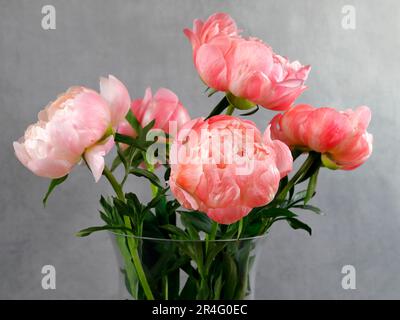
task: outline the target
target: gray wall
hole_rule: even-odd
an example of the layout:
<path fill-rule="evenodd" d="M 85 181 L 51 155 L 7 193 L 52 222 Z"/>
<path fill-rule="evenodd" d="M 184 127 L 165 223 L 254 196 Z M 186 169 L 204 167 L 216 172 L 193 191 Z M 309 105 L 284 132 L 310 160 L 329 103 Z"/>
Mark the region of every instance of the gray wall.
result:
<path fill-rule="evenodd" d="M 45 209 L 41 206 L 41 199 L 49 181 L 34 176 L 17 162 L 13 154 L 12 143 L 36 117 L 37 112 L 59 93 L 74 83 L 97 88 L 99 75 L 114 74 L 127 84 L 132 97 L 141 97 L 149 84 L 154 89 L 164 85 L 176 92 L 193 117 L 206 114 L 217 99 L 208 99 L 193 67 L 191 48 L 182 32 L 183 27 L 190 26 L 195 17 L 205 18 L 214 11 L 225 11 L 234 17 L 241 29 L 268 42 L 277 52 L 313 66 L 308 82 L 309 88 L 298 101 L 341 107 L 352 107 L 364 104 L 371 106 L 373 118 L 369 131 L 374 134 L 374 153 L 368 162 L 356 171 L 348 172 L 322 170 L 316 204 L 325 210 L 326 216 L 304 214 L 304 219 L 313 227 L 314 235 L 310 237 L 301 231 L 293 231 L 284 223 L 274 226 L 262 252 L 257 283 L 257 297 L 261 299 L 337 299 L 400 298 L 400 213 L 398 149 L 400 61 L 400 5 L 398 1 L 317 1 L 171 1 L 84 0 L 60 1 L 0 0 L 0 209 L 0 298 L 11 299 L 88 299 L 112 298 L 117 292 L 117 266 L 112 246 L 106 234 L 96 234 L 87 238 L 74 238 L 74 232 L 85 227 L 99 224 L 97 201 L 101 193 L 112 193 L 103 179 L 96 186 L 87 170 L 78 167 L 68 181 L 54 193 Z M 41 29 L 41 7 L 52 3 L 57 9 L 57 29 L 50 32 Z M 46 264 L 55 265 L 57 272 L 57 289 L 45 291 L 41 288 L 41 267 Z M 341 267 L 348 264 L 355 265 L 357 272 L 357 290 L 343 290 L 341 286 Z M 347 3 L 356 7 L 357 26 L 355 30 L 345 30 L 341 27 L 342 7 Z M 263 129 L 272 113 L 262 109 L 254 120 Z M 144 198 L 148 197 L 148 188 L 135 181 L 129 186 Z"/>

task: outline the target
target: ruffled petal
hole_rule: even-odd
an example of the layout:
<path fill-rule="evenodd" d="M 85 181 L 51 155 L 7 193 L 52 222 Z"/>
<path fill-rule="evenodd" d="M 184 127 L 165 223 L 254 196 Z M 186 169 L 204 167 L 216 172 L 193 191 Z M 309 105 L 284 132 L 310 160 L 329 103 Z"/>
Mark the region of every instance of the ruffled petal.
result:
<path fill-rule="evenodd" d="M 116 128 L 120 122 L 124 120 L 127 113 L 130 107 L 131 100 L 127 89 L 122 82 L 110 74 L 109 77 L 100 79 L 100 90 L 101 94 L 105 100 L 109 103 L 111 114 L 111 122 L 113 127 Z"/>
<path fill-rule="evenodd" d="M 94 146 L 86 150 L 84 157 L 94 177 L 96 182 L 98 182 L 103 172 L 105 164 L 104 156 L 111 150 L 114 145 L 114 141 L 113 136 L 108 137 L 103 143 L 94 145 Z"/>

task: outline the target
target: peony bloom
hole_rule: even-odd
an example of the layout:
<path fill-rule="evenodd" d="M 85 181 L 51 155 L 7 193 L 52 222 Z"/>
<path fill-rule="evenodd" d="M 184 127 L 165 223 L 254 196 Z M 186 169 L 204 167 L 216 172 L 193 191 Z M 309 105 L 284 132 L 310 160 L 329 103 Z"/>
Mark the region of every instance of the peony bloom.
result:
<path fill-rule="evenodd" d="M 212 219 L 223 224 L 228 224 L 236 222 L 249 213 L 252 208 L 265 205 L 273 199 L 278 189 L 280 179 L 286 175 L 292 168 L 292 158 L 289 148 L 282 142 L 271 139 L 269 129 L 262 135 L 253 122 L 224 115 L 218 115 L 205 120 L 201 118 L 195 119 L 189 122 L 181 128 L 171 147 L 170 153 L 171 171 L 169 183 L 172 192 L 181 205 L 190 210 L 198 210 L 204 212 Z"/>
<path fill-rule="evenodd" d="M 117 79 L 111 75 L 107 78 L 100 78 L 100 94 L 90 89 L 83 87 L 72 87 L 62 94 L 38 114 L 38 122 L 29 126 L 24 135 L 18 142 L 14 142 L 14 148 L 17 158 L 30 170 L 38 176 L 56 179 L 66 175 L 84 158 L 92 172 L 96 181 L 100 179 L 104 166 L 104 157 L 114 145 L 112 133 L 129 110 L 130 98 L 126 87 Z"/>
<path fill-rule="evenodd" d="M 278 139 L 284 142 L 293 149 L 295 147 L 307 150 L 312 150 L 322 154 L 321 160 L 325 166 L 334 169 L 352 170 L 364 163 L 372 153 L 372 146 L 373 136 L 366 131 L 371 118 L 371 113 L 369 108 L 365 106 L 360 106 L 354 111 L 349 109 L 341 112 L 328 107 L 315 108 L 309 105 L 302 104 L 294 107 L 283 114 L 276 115 L 271 121 L 271 131 L 273 139 Z"/>
<path fill-rule="evenodd" d="M 248 108 L 256 104 L 272 110 L 286 110 L 292 105 L 294 101 L 306 88 L 304 84 L 310 70 L 310 66 L 302 66 L 297 60 L 291 63 L 285 58 L 274 53 L 270 47 L 258 39 L 254 38 L 245 39 L 240 36 L 235 23 L 229 15 L 222 13 L 218 13 L 209 17 L 204 23 L 198 19 L 194 20 L 193 30 L 185 29 L 184 32 L 192 44 L 194 64 L 202 80 L 210 87 L 217 90 L 226 92 L 231 103 L 240 108 Z"/>
<path fill-rule="evenodd" d="M 188 29 L 184 29 L 184 33 L 189 39 L 192 45 L 194 52 L 202 45 L 209 42 L 214 38 L 222 36 L 235 37 L 239 37 L 239 32 L 236 25 L 235 21 L 227 14 L 223 13 L 216 13 L 212 15 L 204 22 L 199 19 L 195 19 L 193 23 L 193 30 Z"/>
<path fill-rule="evenodd" d="M 160 88 L 153 97 L 150 88 L 147 88 L 143 99 L 134 100 L 131 105 L 131 110 L 141 125 L 144 127 L 153 120 L 155 120 L 154 129 L 160 129 L 169 134 L 169 127 L 170 123 L 175 121 L 178 129 L 191 119 L 187 111 L 173 92 L 164 88 Z M 127 121 L 123 121 L 118 129 L 119 133 L 131 136 L 135 136 L 136 134 L 133 129 Z"/>

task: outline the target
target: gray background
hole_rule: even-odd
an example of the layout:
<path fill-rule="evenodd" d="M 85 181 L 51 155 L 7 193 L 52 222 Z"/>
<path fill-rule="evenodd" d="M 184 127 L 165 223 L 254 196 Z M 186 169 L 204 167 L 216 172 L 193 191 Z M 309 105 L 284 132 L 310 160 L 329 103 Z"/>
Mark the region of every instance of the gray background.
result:
<path fill-rule="evenodd" d="M 225 1 L 105 1 L 92 0 L 54 1 L 0 0 L 0 209 L 0 299 L 76 299 L 83 298 L 102 299 L 114 297 L 118 288 L 116 259 L 107 234 L 96 234 L 87 238 L 75 238 L 73 233 L 83 228 L 101 223 L 97 213 L 99 195 L 112 192 L 103 179 L 96 186 L 85 168 L 76 168 L 69 180 L 54 193 L 45 209 L 41 206 L 41 199 L 49 181 L 34 176 L 17 161 L 13 154 L 12 141 L 20 137 L 28 124 L 34 122 L 37 112 L 59 93 L 73 84 L 81 84 L 97 89 L 99 75 L 114 74 L 128 86 L 132 97 L 141 97 L 149 84 L 154 90 L 163 85 L 176 92 L 193 117 L 206 115 L 219 97 L 209 99 L 202 93 L 204 89 L 193 67 L 191 47 L 181 31 L 196 17 L 204 18 L 216 11 L 225 11 L 233 16 L 241 29 L 266 41 L 278 52 L 313 67 L 308 82 L 309 88 L 298 101 L 340 107 L 353 107 L 363 104 L 369 105 L 374 113 L 369 131 L 374 134 L 374 153 L 368 162 L 356 171 L 348 172 L 322 170 L 316 204 L 325 210 L 326 216 L 304 214 L 304 219 L 314 228 L 312 237 L 301 231 L 293 231 L 284 223 L 274 226 L 263 250 L 259 267 L 256 296 L 261 299 L 309 299 L 400 298 L 400 213 L 398 149 L 400 61 L 400 6 L 398 1 Z M 45 31 L 41 28 L 41 7 L 52 3 L 57 9 L 57 30 Z M 45 291 L 41 287 L 41 267 L 46 264 L 55 265 L 57 272 L 57 289 Z M 357 271 L 357 290 L 343 290 L 341 286 L 341 267 L 348 264 L 354 265 Z M 357 30 L 345 30 L 341 27 L 342 7 L 347 3 L 356 7 Z M 273 112 L 261 110 L 254 119 L 263 130 Z M 148 188 L 135 180 L 128 186 L 144 198 L 148 198 Z"/>

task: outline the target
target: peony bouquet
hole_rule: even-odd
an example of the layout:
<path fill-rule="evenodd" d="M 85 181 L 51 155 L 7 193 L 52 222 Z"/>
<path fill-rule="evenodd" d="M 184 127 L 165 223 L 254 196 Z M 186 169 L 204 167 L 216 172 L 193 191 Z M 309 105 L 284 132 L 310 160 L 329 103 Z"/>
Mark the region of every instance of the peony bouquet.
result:
<path fill-rule="evenodd" d="M 304 90 L 310 67 L 276 54 L 273 49 L 258 38 L 242 37 L 233 19 L 225 13 L 216 13 L 204 21 L 196 19 L 192 29 L 183 30 L 192 45 L 194 65 L 209 95 L 222 94 L 222 100 L 203 118 L 191 119 L 188 112 L 173 91 L 163 88 L 153 93 L 149 87 L 141 99 L 132 100 L 125 85 L 112 75 L 100 79 L 100 92 L 80 86 L 71 87 L 39 113 L 37 122 L 29 127 L 22 138 L 14 144 L 15 153 L 20 162 L 38 176 L 52 179 L 44 199 L 44 204 L 55 187 L 65 181 L 77 164 L 87 165 L 97 183 L 103 176 L 111 185 L 116 195 L 100 198 L 102 225 L 82 230 L 76 234 L 83 237 L 100 230 L 108 230 L 119 253 L 122 279 L 129 297 L 136 299 L 244 299 L 253 297 L 257 249 L 274 223 L 285 220 L 292 229 L 302 229 L 311 234 L 311 228 L 299 219 L 299 209 L 320 213 L 320 209 L 309 203 L 315 194 L 319 169 L 352 170 L 364 163 L 372 152 L 372 135 L 366 131 L 372 114 L 367 106 L 340 111 L 330 107 L 315 107 L 305 104 L 294 105 L 294 101 Z M 132 190 L 126 190 L 125 183 L 131 176 L 150 182 L 151 202 L 143 203 Z M 263 133 L 246 117 L 257 112 L 262 116 L 262 108 L 278 112 L 266 126 Z M 105 158 L 113 150 L 115 159 L 107 166 Z M 292 172 L 295 160 L 301 161 L 296 172 Z"/>

